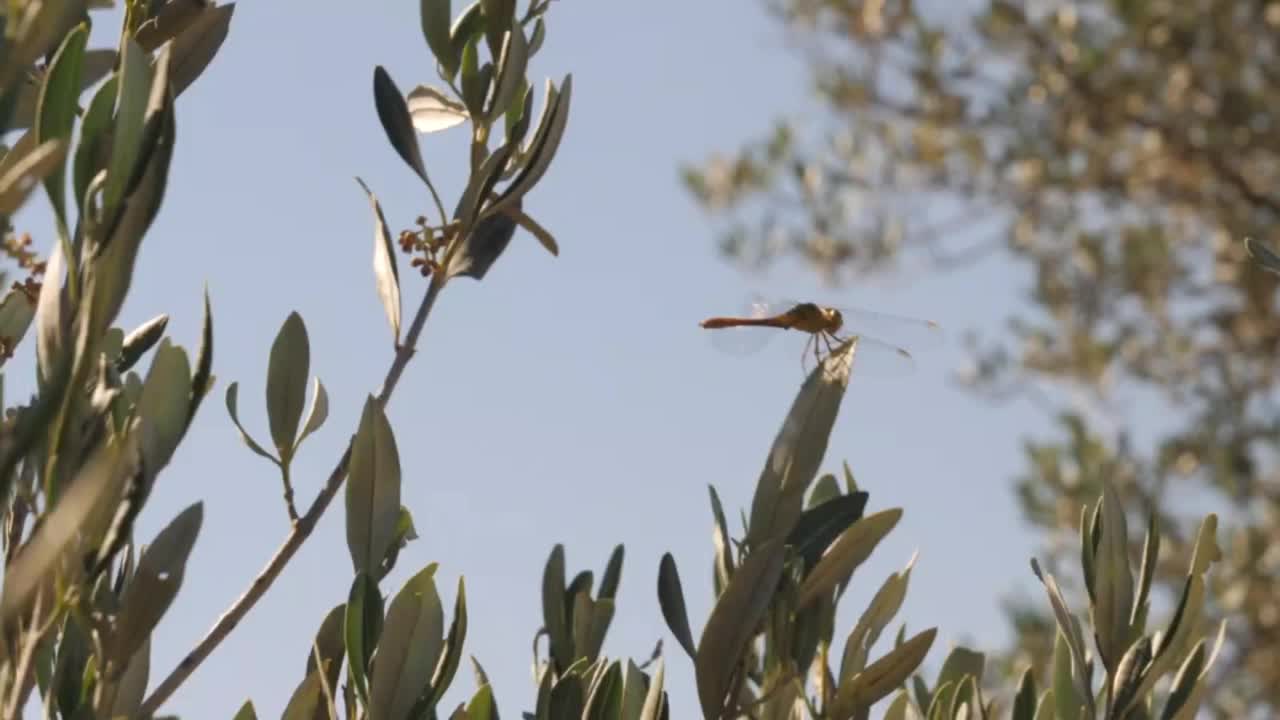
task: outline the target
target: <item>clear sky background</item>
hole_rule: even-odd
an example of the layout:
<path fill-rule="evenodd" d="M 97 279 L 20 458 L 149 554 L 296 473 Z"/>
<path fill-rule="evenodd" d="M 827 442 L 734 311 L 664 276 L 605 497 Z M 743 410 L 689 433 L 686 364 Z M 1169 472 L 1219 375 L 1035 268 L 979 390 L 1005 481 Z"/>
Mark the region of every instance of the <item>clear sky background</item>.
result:
<path fill-rule="evenodd" d="M 800 382 L 800 337 L 784 337 L 747 359 L 723 354 L 710 343 L 698 320 L 737 308 L 753 290 L 939 320 L 948 331 L 946 345 L 921 357 L 914 375 L 904 379 L 855 377 L 842 409 L 824 468 L 835 471 L 846 458 L 871 496 L 869 511 L 905 506 L 905 518 L 853 581 L 838 627 L 845 634 L 884 578 L 921 552 L 901 615 L 911 631 L 940 626 L 932 667 L 956 641 L 994 650 L 1009 638 L 998 600 L 1015 591 L 1037 593 L 1026 562 L 1035 545 L 1015 507 L 1010 481 L 1021 468 L 1020 437 L 1047 422 L 1030 407 L 983 405 L 949 379 L 964 361 L 959 334 L 970 328 L 996 333 L 1023 291 L 1024 277 L 998 261 L 943 276 L 908 275 L 835 291 L 794 265 L 753 277 L 728 264 L 715 250 L 715 227 L 679 185 L 678 167 L 762 134 L 776 116 L 809 108 L 807 77 L 760 3 L 734 0 L 629 3 L 558 0 L 550 11 L 548 39 L 530 69 L 542 108 L 542 78 L 574 73 L 572 112 L 560 153 L 524 208 L 558 237 L 563 253 L 554 259 L 522 232 L 485 280 L 452 282 L 436 306 L 418 352 L 388 409 L 401 451 L 404 496 L 420 532 L 382 588 L 394 594 L 408 575 L 433 561 L 446 606 L 451 608 L 458 575 L 465 575 L 471 625 L 466 647 L 488 670 L 505 717 L 533 707 L 530 643 L 540 623 L 539 585 L 544 563 L 554 543 L 565 543 L 570 574 L 589 567 L 599 575 L 614 543 L 627 546 L 618 610 L 605 650 L 610 656 L 644 658 L 663 637 L 674 717 L 696 714 L 692 664 L 666 631 L 654 593 L 659 557 L 671 550 L 681 570 L 696 636 L 710 608 L 711 523 L 706 484 L 716 484 L 732 517 L 747 506 L 766 453 Z M 289 311 L 300 311 L 310 332 L 313 370 L 329 388 L 332 416 L 295 461 L 296 488 L 304 506 L 326 478 L 392 358 L 391 337 L 372 284 L 372 215 L 355 175 L 369 183 L 397 231 L 430 206 L 426 190 L 388 146 L 372 105 L 372 69 L 382 63 L 403 91 L 435 78 L 414 2 L 282 4 L 241 0 L 227 41 L 212 66 L 178 102 L 176 154 L 165 204 L 145 243 L 121 324 L 128 328 L 167 311 L 170 335 L 193 354 L 198 341 L 202 285 L 209 285 L 215 321 L 215 388 L 138 522 L 139 540 L 147 541 L 184 506 L 202 498 L 206 517 L 183 587 L 155 637 L 152 684 L 162 678 L 257 574 L 289 530 L 275 469 L 243 447 L 222 406 L 226 384 L 239 380 L 242 420 L 261 441 L 269 438 L 263 400 L 269 345 Z M 163 709 L 189 718 L 229 717 L 249 697 L 263 717 L 278 716 L 302 674 L 311 638 L 328 609 L 346 598 L 351 578 L 340 499 L 268 595 Z M 467 131 L 459 128 L 423 139 L 427 167 L 451 208 L 462 184 Z M 31 386 L 31 337 L 6 376 L 12 398 Z M 44 252 L 52 246 L 46 210 L 37 206 L 17 218 Z M 402 264 L 406 315 L 426 286 Z M 444 704 L 463 701 L 476 687 L 464 666 Z M 96 47 L 111 42 L 118 28 L 105 23 L 95 31 Z"/>

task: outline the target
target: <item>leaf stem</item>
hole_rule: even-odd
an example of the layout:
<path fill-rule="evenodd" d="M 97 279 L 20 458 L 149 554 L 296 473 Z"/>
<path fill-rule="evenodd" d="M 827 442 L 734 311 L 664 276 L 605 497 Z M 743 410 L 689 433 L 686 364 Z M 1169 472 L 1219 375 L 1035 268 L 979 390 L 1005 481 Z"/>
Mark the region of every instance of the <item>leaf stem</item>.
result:
<path fill-rule="evenodd" d="M 285 501 L 287 514 L 291 522 L 296 524 L 299 520 L 291 478 L 290 467 L 292 466 L 287 462 L 281 462 L 280 466 L 283 489 L 283 496 Z"/>
<path fill-rule="evenodd" d="M 188 653 L 144 701 L 138 714 L 143 717 L 152 717 L 160 707 L 231 632 L 268 590 L 314 529 L 342 485 L 346 475 L 351 453 L 350 439 L 343 454 L 329 476 L 325 485 L 305 513 L 294 525 L 276 552 L 249 586 L 218 619 L 203 639 Z M 377 397 L 380 406 L 386 406 L 408 363 L 415 353 L 416 345 L 429 314 L 446 280 L 442 274 L 434 274 L 402 344 L 398 348 Z"/>

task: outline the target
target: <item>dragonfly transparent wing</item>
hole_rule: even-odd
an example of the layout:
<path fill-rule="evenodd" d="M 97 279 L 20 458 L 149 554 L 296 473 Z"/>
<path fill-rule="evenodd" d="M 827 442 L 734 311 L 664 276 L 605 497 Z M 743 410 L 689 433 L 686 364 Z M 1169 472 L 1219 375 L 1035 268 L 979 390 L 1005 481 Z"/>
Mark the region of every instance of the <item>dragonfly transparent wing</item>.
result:
<path fill-rule="evenodd" d="M 940 346 L 944 338 L 941 326 L 932 321 L 883 313 L 854 306 L 827 305 L 819 304 L 825 307 L 831 307 L 841 312 L 843 320 L 843 326 L 838 335 L 842 337 L 858 336 L 878 341 L 884 344 L 919 352 Z M 757 301 L 767 308 L 789 308 L 798 303 L 793 299 Z"/>
<path fill-rule="evenodd" d="M 719 350 L 733 355 L 746 355 L 760 350 L 777 336 L 789 332 L 780 328 L 747 326 L 722 328 L 704 331 L 709 333 L 712 344 Z M 790 306 L 779 309 L 773 304 L 762 299 L 753 297 L 720 317 L 758 319 L 772 316 L 785 311 Z"/>
<path fill-rule="evenodd" d="M 863 376 L 886 377 L 902 377 L 915 373 L 915 360 L 908 350 L 870 337 L 859 336 L 852 363 L 851 373 L 853 377 Z"/>

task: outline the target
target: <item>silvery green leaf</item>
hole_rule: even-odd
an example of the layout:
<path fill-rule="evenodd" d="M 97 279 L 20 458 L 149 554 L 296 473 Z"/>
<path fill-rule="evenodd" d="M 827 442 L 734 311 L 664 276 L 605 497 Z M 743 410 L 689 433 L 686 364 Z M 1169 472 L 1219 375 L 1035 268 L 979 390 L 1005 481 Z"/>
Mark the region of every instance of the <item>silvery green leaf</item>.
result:
<path fill-rule="evenodd" d="M 321 683 L 323 675 L 317 670 L 310 673 L 299 684 L 291 695 L 282 715 L 282 720 L 313 720 L 319 713 L 323 713 L 325 700 Z"/>
<path fill-rule="evenodd" d="M 271 436 L 281 462 L 287 465 L 291 458 L 306 399 L 306 387 L 310 369 L 310 352 L 308 335 L 302 317 L 295 311 L 288 316 L 276 336 L 270 351 L 266 389 L 266 402 Z"/>
<path fill-rule="evenodd" d="M 315 635 L 312 646 L 308 648 L 304 677 L 319 666 L 317 660 L 324 665 L 324 676 L 330 688 L 336 688 L 345 654 L 345 644 L 344 627 L 346 608 L 345 603 L 341 603 L 330 610 L 326 615 Z"/>
<path fill-rule="evenodd" d="M 132 368 L 142 355 L 153 347 L 163 335 L 169 318 L 167 314 L 161 314 L 143 324 L 123 338 L 120 350 L 120 356 L 116 363 L 117 371 L 124 372 Z"/>
<path fill-rule="evenodd" d="M 903 572 L 891 574 L 876 593 L 847 638 L 839 672 L 840 678 L 862 670 L 865 666 L 870 648 L 876 643 L 883 631 L 894 618 L 904 602 L 911 571 L 917 559 L 914 553 Z M 939 683 L 952 678 L 940 676 Z"/>
<path fill-rule="evenodd" d="M 456 126 L 466 121 L 470 117 L 465 106 L 449 97 L 435 87 L 420 84 L 408 94 L 407 103 L 414 127 L 420 133 L 435 133 Z"/>
<path fill-rule="evenodd" d="M 383 600 L 377 585 L 365 571 L 357 571 L 350 589 L 345 611 L 344 636 L 348 667 L 348 675 L 361 702 L 368 705 L 368 673 L 371 659 L 378 644 L 383 624 Z"/>
<path fill-rule="evenodd" d="M 277 464 L 278 460 L 254 440 L 244 428 L 238 417 L 238 382 L 233 382 L 228 386 L 225 396 L 227 410 L 243 442 L 255 453 Z"/>
<path fill-rule="evenodd" d="M 295 450 L 302 445 L 303 440 L 322 426 L 327 418 L 329 410 L 329 403 L 326 389 L 318 377 L 313 379 L 312 402 L 301 432 L 295 444 Z"/>
<path fill-rule="evenodd" d="M 197 350 L 196 361 L 196 366 L 192 376 L 191 389 L 186 426 L 189 428 L 199 406 L 212 388 L 214 383 L 214 377 L 212 373 L 213 351 L 213 328 L 211 307 L 207 287 L 204 293 L 201 340 Z"/>
<path fill-rule="evenodd" d="M 376 288 L 385 313 L 393 332 L 393 342 L 397 348 L 400 342 L 401 320 L 401 296 L 394 244 L 381 208 L 375 196 L 363 181 L 357 178 L 358 182 L 366 193 L 373 210 L 375 222 L 373 264 Z"/>
<path fill-rule="evenodd" d="M 150 664 L 151 636 L 147 636 L 128 662 L 124 672 L 117 685 L 112 711 L 112 717 L 136 717 L 145 697 L 149 676 Z"/>
<path fill-rule="evenodd" d="M 665 665 L 664 658 L 658 657 L 638 720 L 660 720 L 662 708 L 665 703 L 664 681 L 665 677 Z"/>
<path fill-rule="evenodd" d="M 80 137 L 73 160 L 72 187 L 78 209 L 83 213 L 85 197 L 93 177 L 106 167 L 113 129 L 113 116 L 118 89 L 119 77 L 113 74 L 95 93 L 81 122 Z"/>

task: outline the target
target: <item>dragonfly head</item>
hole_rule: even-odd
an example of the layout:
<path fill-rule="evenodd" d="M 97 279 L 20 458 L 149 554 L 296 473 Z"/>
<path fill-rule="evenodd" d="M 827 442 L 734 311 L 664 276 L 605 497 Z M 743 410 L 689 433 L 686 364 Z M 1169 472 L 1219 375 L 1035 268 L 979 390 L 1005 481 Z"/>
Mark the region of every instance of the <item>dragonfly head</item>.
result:
<path fill-rule="evenodd" d="M 822 308 L 821 312 L 828 325 L 828 331 L 833 333 L 839 330 L 843 324 L 843 317 L 839 310 L 832 308 Z"/>

